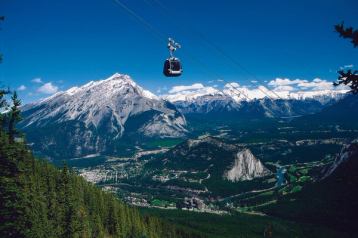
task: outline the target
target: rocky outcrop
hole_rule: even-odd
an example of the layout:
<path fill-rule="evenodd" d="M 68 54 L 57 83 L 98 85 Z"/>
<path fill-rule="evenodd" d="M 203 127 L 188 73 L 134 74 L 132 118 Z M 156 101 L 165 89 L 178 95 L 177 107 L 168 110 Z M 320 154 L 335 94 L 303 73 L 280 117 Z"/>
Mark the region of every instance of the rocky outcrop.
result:
<path fill-rule="evenodd" d="M 249 149 L 245 149 L 237 153 L 236 156 L 235 160 L 232 166 L 229 170 L 224 173 L 224 178 L 230 181 L 234 182 L 247 180 L 251 180 L 255 178 L 262 177 L 266 176 L 271 174 L 271 172 L 253 155 Z"/>

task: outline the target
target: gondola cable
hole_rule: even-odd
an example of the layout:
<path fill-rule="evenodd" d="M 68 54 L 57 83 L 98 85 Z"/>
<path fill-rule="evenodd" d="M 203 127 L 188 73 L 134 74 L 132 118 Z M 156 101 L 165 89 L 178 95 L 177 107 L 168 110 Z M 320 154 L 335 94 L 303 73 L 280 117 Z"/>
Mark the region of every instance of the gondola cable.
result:
<path fill-rule="evenodd" d="M 157 39 L 161 41 L 166 36 L 154 27 L 143 18 L 137 14 L 132 10 L 129 8 L 119 0 L 112 0 L 116 3 L 141 23 L 147 27 L 148 29 L 154 33 L 155 33 Z M 194 61 L 198 62 L 201 67 L 204 68 L 207 73 L 209 72 L 208 69 L 209 68 L 194 57 L 189 54 L 188 54 Z M 272 101 L 274 100 L 266 93 L 262 90 L 263 89 L 257 88 L 262 92 Z M 242 93 L 238 94 L 244 96 L 247 100 L 248 101 L 252 100 L 246 96 L 246 95 Z M 214 73 L 217 78 L 222 79 L 224 78 L 222 77 L 216 73 Z M 234 89 L 238 90 L 239 91 L 235 86 Z M 230 85 L 233 87 L 233 86 L 231 83 Z"/>
<path fill-rule="evenodd" d="M 215 44 L 206 37 L 192 26 L 191 25 L 184 29 L 184 28 L 177 24 L 177 26 L 185 30 L 191 29 L 189 30 L 193 33 L 194 33 L 202 39 L 206 44 L 212 48 L 218 53 L 223 56 L 228 60 L 235 66 L 241 70 L 242 71 L 251 76 L 256 80 L 251 82 L 259 86 L 258 89 L 260 91 L 264 94 L 271 100 L 273 100 L 272 96 L 271 96 L 259 87 L 263 85 L 259 85 L 256 81 L 260 81 L 256 76 L 256 75 L 251 72 L 245 67 L 238 62 L 238 61 L 228 54 L 220 47 Z M 159 6 L 166 15 L 170 14 L 168 13 L 170 10 L 158 0 L 151 0 L 154 2 Z M 272 90 L 268 89 L 265 86 L 265 88 L 279 99 L 282 99 L 277 93 Z"/>
<path fill-rule="evenodd" d="M 143 18 L 134 12 L 134 11 L 129 8 L 119 0 L 112 0 L 128 13 L 131 15 L 141 23 L 150 31 L 154 34 L 159 41 L 164 42 L 166 43 L 166 39 L 167 37 L 154 27 L 148 22 Z"/>
<path fill-rule="evenodd" d="M 153 26 L 147 21 L 142 17 L 137 14 L 123 3 L 119 0 L 113 0 L 114 2 L 128 13 L 134 17 L 138 22 L 142 24 L 150 31 L 152 31 L 152 32 L 160 42 L 166 42 L 166 36 Z M 187 54 L 191 60 L 199 65 L 203 70 L 203 72 L 210 74 L 210 67 L 209 67 L 198 59 L 198 58 L 193 55 L 189 52 L 185 51 L 187 52 Z M 215 78 L 216 77 L 219 75 L 215 74 Z"/>
<path fill-rule="evenodd" d="M 143 18 L 137 14 L 129 8 L 119 0 L 114 0 L 114 2 L 118 4 L 131 15 L 135 17 L 139 22 L 145 25 L 148 29 L 153 31 L 153 33 L 155 33 L 157 39 L 161 41 L 165 35 L 163 34 L 149 23 Z M 211 74 L 210 71 L 206 65 L 202 63 L 195 57 L 189 54 L 188 54 L 191 59 L 195 61 L 203 68 L 205 72 Z M 240 96 L 241 95 L 246 98 L 247 101 L 250 101 L 251 99 L 239 90 L 231 83 L 229 83 L 233 88 L 240 92 L 241 93 L 238 93 L 234 91 L 232 91 L 233 93 Z M 222 77 L 216 73 L 213 74 L 218 78 L 223 80 L 223 77 Z M 267 110 L 271 112 L 272 117 L 275 117 L 274 114 L 271 109 L 266 108 Z M 266 95 L 268 97 L 272 100 L 270 96 Z"/>

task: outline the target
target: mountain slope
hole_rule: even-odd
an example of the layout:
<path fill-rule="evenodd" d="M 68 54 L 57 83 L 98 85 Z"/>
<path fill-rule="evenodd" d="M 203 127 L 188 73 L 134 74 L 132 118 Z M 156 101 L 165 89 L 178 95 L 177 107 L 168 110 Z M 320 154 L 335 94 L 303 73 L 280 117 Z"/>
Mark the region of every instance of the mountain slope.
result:
<path fill-rule="evenodd" d="M 0 128 L 0 230 L 0 237 L 28 238 L 67 237 L 75 237 L 122 238 L 131 237 L 135 238 L 146 237 L 150 238 L 185 237 L 201 237 L 201 235 L 179 229 L 170 224 L 152 216 L 142 216 L 138 210 L 128 207 L 111 193 L 105 192 L 86 181 L 72 171 L 68 170 L 66 166 L 61 170 L 46 162 L 35 159 L 24 143 L 9 143 L 8 135 Z"/>
<path fill-rule="evenodd" d="M 222 94 L 213 94 L 209 95 L 205 95 L 197 97 L 191 100 L 177 101 L 173 102 L 176 107 L 184 114 L 193 113 L 215 113 L 228 111 L 238 111 L 240 106 L 239 104 L 235 102 L 232 98 L 226 95 Z"/>
<path fill-rule="evenodd" d="M 232 98 L 226 95 L 208 95 L 204 96 L 201 96 L 189 101 L 177 101 L 173 102 L 178 109 L 180 111 L 185 114 L 206 114 L 213 116 L 218 113 L 224 113 L 227 115 L 236 116 L 242 118 L 287 117 L 290 117 L 306 115 L 317 113 L 323 109 L 337 102 L 338 98 L 334 98 L 326 99 L 321 101 L 321 98 L 295 99 L 278 99 L 272 100 L 267 98 L 259 99 L 236 101 Z"/>
<path fill-rule="evenodd" d="M 36 151 L 40 151 L 45 155 L 52 157 L 78 157 L 90 154 L 113 154 L 123 150 L 119 145 L 123 143 L 133 143 L 146 137 L 180 137 L 186 134 L 186 122 L 184 116 L 170 103 L 160 99 L 148 91 L 144 90 L 139 86 L 127 75 L 115 74 L 108 79 L 99 81 L 93 81 L 80 87 L 75 87 L 63 92 L 58 93 L 42 101 L 24 106 L 22 110 L 23 120 L 19 126 L 27 135 L 29 142 L 33 143 L 33 147 Z"/>
<path fill-rule="evenodd" d="M 322 179 L 306 187 L 299 193 L 278 201 L 276 205 L 271 206 L 265 211 L 269 214 L 301 221 L 315 223 L 337 228 L 343 231 L 347 231 L 351 232 L 356 230 L 358 205 L 357 199 L 358 189 L 358 177 L 357 173 L 358 167 L 358 143 L 354 142 L 349 145 L 344 147 L 341 152 L 336 158 L 335 162 L 326 168 L 324 175 Z"/>
<path fill-rule="evenodd" d="M 325 108 L 320 112 L 313 115 L 307 115 L 297 119 L 293 120 L 293 123 L 299 125 L 303 126 L 307 128 L 311 127 L 315 127 L 328 124 L 340 126 L 351 129 L 358 129 L 358 125 L 357 121 L 358 115 L 358 95 L 347 95 L 346 97 L 336 103 L 329 106 Z"/>

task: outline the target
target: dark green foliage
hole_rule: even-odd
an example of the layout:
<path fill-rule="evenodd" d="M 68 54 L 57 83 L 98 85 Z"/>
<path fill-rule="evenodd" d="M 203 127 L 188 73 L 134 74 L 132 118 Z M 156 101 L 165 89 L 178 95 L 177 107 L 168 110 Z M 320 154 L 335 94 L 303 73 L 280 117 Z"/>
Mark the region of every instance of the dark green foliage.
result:
<path fill-rule="evenodd" d="M 8 132 L 9 136 L 9 142 L 12 143 L 14 142 L 15 137 L 18 133 L 17 129 L 16 128 L 16 123 L 20 121 L 21 119 L 20 112 L 21 112 L 19 108 L 21 104 L 21 100 L 19 99 L 18 99 L 16 91 L 15 91 L 12 96 L 11 98 L 12 102 L 11 110 L 9 114 Z"/>
<path fill-rule="evenodd" d="M 349 150 L 345 151 L 341 156 L 347 156 L 343 162 L 327 177 L 304 187 L 300 193 L 287 195 L 277 203 L 264 208 L 263 211 L 268 214 L 298 221 L 307 222 L 318 224 L 354 234 L 356 233 L 356 226 L 358 223 L 357 215 L 358 207 L 357 197 L 358 191 L 358 143 L 352 143 Z"/>
<path fill-rule="evenodd" d="M 80 237 L 86 238 L 93 237 L 125 237 L 140 238 L 145 237 L 149 238 L 164 237 L 200 237 L 178 229 L 170 224 L 151 216 L 143 216 L 135 209 L 127 206 L 115 197 L 112 193 L 106 192 L 89 183 L 69 169 L 66 164 L 60 170 L 47 162 L 40 160 L 36 160 L 28 149 L 25 143 L 14 139 L 17 132 L 15 128 L 16 122 L 20 120 L 18 108 L 20 103 L 15 92 L 12 98 L 13 104 L 7 124 L 0 127 L 0 237 L 14 237 L 19 238 L 24 237 L 61 237 L 65 238 Z M 3 128 L 8 128 L 7 132 Z M 10 127 L 9 123 L 13 123 Z"/>
<path fill-rule="evenodd" d="M 341 84 L 348 85 L 351 89 L 351 93 L 356 94 L 358 94 L 358 71 L 346 70 L 348 71 L 341 70 L 337 72 L 339 73 L 338 81 L 334 83 L 334 86 L 337 86 Z M 351 27 L 346 28 L 344 27 L 344 23 L 340 23 L 342 24 L 335 25 L 335 30 L 339 33 L 341 37 L 351 39 L 351 43 L 356 47 L 358 46 L 358 30 L 355 30 Z"/>
<path fill-rule="evenodd" d="M 309 224 L 286 221 L 276 218 L 268 216 L 261 216 L 238 213 L 234 213 L 230 215 L 219 215 L 207 213 L 192 212 L 179 210 L 151 209 L 144 208 L 141 213 L 145 214 L 159 216 L 186 229 L 187 231 L 196 232 L 204 237 L 211 238 L 264 238 L 264 233 L 271 225 L 272 233 L 272 237 L 277 238 L 318 238 L 351 237 L 342 232 L 338 232 L 331 229 Z"/>
<path fill-rule="evenodd" d="M 0 88 L 0 109 L 4 109 L 3 110 L 7 108 L 8 104 L 5 97 L 9 92 L 9 90 L 5 90 Z M 1 112 L 0 115 L 0 127 L 3 128 L 4 124 L 3 125 L 4 116 Z"/>
<path fill-rule="evenodd" d="M 341 70 L 337 72 L 339 73 L 338 81 L 334 83 L 334 86 L 337 86 L 341 84 L 348 85 L 351 89 L 350 93 L 351 92 L 354 94 L 358 94 L 358 71 L 354 71 L 348 70 L 346 72 L 343 70 Z"/>
<path fill-rule="evenodd" d="M 358 30 L 355 30 L 351 27 L 347 27 L 349 28 L 344 27 L 344 23 L 339 24 L 335 25 L 335 30 L 339 33 L 341 37 L 348 39 L 351 39 L 351 43 L 356 47 L 358 46 Z"/>

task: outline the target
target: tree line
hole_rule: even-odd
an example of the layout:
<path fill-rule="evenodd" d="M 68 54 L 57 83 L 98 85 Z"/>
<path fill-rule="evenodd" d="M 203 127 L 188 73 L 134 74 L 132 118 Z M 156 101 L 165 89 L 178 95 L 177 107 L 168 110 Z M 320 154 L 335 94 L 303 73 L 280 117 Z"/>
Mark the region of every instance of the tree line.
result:
<path fill-rule="evenodd" d="M 33 156 L 26 143 L 25 139 L 16 129 L 16 124 L 21 119 L 19 107 L 21 103 L 17 96 L 16 92 L 12 93 L 10 102 L 6 101 L 6 96 L 11 91 L 1 89 L 0 94 L 0 194 L 0 237 L 61 237 L 65 238 L 76 237 L 80 238 L 99 237 L 131 237 L 136 238 L 153 237 L 200 237 L 200 235 L 187 232 L 157 218 L 150 216 L 142 216 L 138 210 L 130 207 L 123 203 L 113 194 L 102 190 L 86 181 L 65 165 L 60 169 L 53 166 L 46 161 L 37 159 Z"/>

